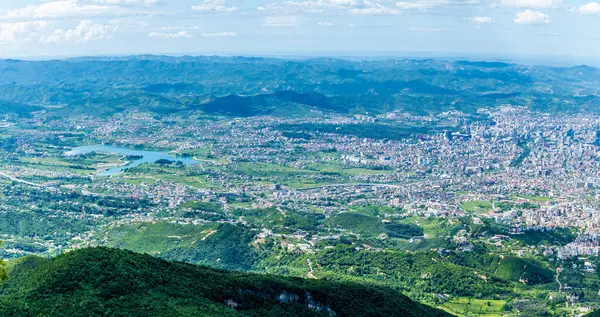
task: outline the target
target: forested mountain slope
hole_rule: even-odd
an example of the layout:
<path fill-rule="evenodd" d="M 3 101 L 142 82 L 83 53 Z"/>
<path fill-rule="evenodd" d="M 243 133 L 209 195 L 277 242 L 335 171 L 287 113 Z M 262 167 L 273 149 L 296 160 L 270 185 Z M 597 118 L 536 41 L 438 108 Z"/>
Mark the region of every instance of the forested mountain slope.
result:
<path fill-rule="evenodd" d="M 109 248 L 91 248 L 72 252 L 49 259 L 31 257 L 23 259 L 11 269 L 10 278 L 5 284 L 0 299 L 0 315 L 5 316 L 404 316 L 409 317 L 450 316 L 444 312 L 412 301 L 398 292 L 386 288 L 364 285 L 282 277 L 226 271 L 176 262 L 169 262 L 146 255 Z"/>

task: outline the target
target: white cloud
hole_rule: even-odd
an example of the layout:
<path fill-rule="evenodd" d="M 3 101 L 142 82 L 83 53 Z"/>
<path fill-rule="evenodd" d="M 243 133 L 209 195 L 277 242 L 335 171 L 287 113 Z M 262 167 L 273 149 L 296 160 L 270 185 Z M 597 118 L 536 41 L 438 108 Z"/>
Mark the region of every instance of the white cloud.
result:
<path fill-rule="evenodd" d="M 327 1 L 322 1 L 324 2 L 335 5 L 346 6 L 355 6 L 364 1 L 354 0 L 329 0 Z"/>
<path fill-rule="evenodd" d="M 423 1 L 439 5 L 452 5 L 463 6 L 476 5 L 480 4 L 480 0 L 423 0 Z"/>
<path fill-rule="evenodd" d="M 203 33 L 202 36 L 205 37 L 236 37 L 237 35 L 237 33 L 233 32 L 220 32 L 216 33 Z"/>
<path fill-rule="evenodd" d="M 480 4 L 480 0 L 417 0 L 415 1 L 400 1 L 395 3 L 397 8 L 403 10 L 423 10 L 439 6 L 455 6 L 476 5 Z"/>
<path fill-rule="evenodd" d="M 300 13 L 324 14 L 329 13 L 334 13 L 338 14 L 342 13 L 360 15 L 370 15 L 399 14 L 399 11 L 388 7 L 387 5 L 392 0 L 305 0 L 303 1 L 281 1 L 258 6 L 256 10 L 260 12 L 267 12 L 271 14 L 290 15 Z"/>
<path fill-rule="evenodd" d="M 529 8 L 533 9 L 542 8 L 554 8 L 559 6 L 562 4 L 562 0 L 501 0 L 501 5 L 508 7 L 521 8 Z"/>
<path fill-rule="evenodd" d="M 31 5 L 11 10 L 0 10 L 0 20 L 15 22 L 21 21 L 44 20 L 84 19 L 95 17 L 116 17 L 123 18 L 143 16 L 149 17 L 155 15 L 163 15 L 169 13 L 158 11 L 140 10 L 140 6 L 146 7 L 166 1 L 164 0 L 40 0 L 41 4 Z"/>
<path fill-rule="evenodd" d="M 593 14 L 600 14 L 600 4 L 596 2 L 591 2 L 589 3 L 588 3 L 579 7 L 579 12 L 584 15 Z"/>
<path fill-rule="evenodd" d="M 82 4 L 77 0 L 57 0 L 43 3 L 39 5 L 31 5 L 26 7 L 13 10 L 9 10 L 3 18 L 6 19 L 38 19 L 42 18 L 51 19 L 71 17 L 85 17 L 105 14 L 114 8 L 110 6 L 95 4 Z"/>
<path fill-rule="evenodd" d="M 262 12 L 267 11 L 273 13 L 295 13 L 299 12 L 310 13 L 322 13 L 328 10 L 339 10 L 351 6 L 357 5 L 351 1 L 321 0 L 308 0 L 306 1 L 284 1 L 271 3 L 257 7 L 257 11 Z"/>
<path fill-rule="evenodd" d="M 192 38 L 193 38 L 193 35 L 186 31 L 179 31 L 181 32 L 171 33 L 152 32 L 148 34 L 149 38 L 168 39 Z"/>
<path fill-rule="evenodd" d="M 30 41 L 31 40 L 38 35 L 38 33 L 47 27 L 48 23 L 45 21 L 33 21 L 29 22 L 4 23 L 0 24 L 0 43 L 10 43 Z"/>
<path fill-rule="evenodd" d="M 111 38 L 118 27 L 113 25 L 95 24 L 90 20 L 83 20 L 73 29 L 63 30 L 65 29 L 58 29 L 48 36 L 43 36 L 40 40 L 41 43 L 50 44 L 62 43 L 69 42 L 78 43 Z"/>
<path fill-rule="evenodd" d="M 476 5 L 480 4 L 480 0 L 419 0 L 415 1 L 400 1 L 395 3 L 396 7 L 402 10 L 421 10 L 430 8 L 438 6 L 459 6 Z"/>
<path fill-rule="evenodd" d="M 519 13 L 518 13 L 513 21 L 518 24 L 525 25 L 539 25 L 550 24 L 551 22 L 550 16 L 539 11 L 533 11 L 528 9 L 524 11 Z"/>
<path fill-rule="evenodd" d="M 375 6 L 373 6 L 365 8 L 360 8 L 352 9 L 351 13 L 355 15 L 396 15 L 400 14 L 400 11 L 378 4 L 375 4 Z"/>
<path fill-rule="evenodd" d="M 318 22 L 317 25 L 320 26 L 329 27 L 334 26 L 334 23 L 330 22 Z"/>
<path fill-rule="evenodd" d="M 275 16 L 271 17 L 265 17 L 264 20 L 263 26 L 279 28 L 292 27 L 296 26 L 298 22 L 298 18 L 294 16 Z"/>
<path fill-rule="evenodd" d="M 228 5 L 226 0 L 205 0 L 202 4 L 195 5 L 191 7 L 191 10 L 206 13 L 229 13 L 237 11 L 239 9 L 236 7 Z"/>
<path fill-rule="evenodd" d="M 420 1 L 422 2 L 396 2 L 396 7 L 402 10 L 420 10 L 427 9 L 433 7 L 433 4 L 431 3 Z"/>
<path fill-rule="evenodd" d="M 144 5 L 149 6 L 161 3 L 164 2 L 161 0 L 95 0 L 92 2 L 96 3 L 112 5 L 136 5 L 140 4 Z"/>
<path fill-rule="evenodd" d="M 487 16 L 475 16 L 477 17 L 473 17 L 469 18 L 470 21 L 476 24 L 480 24 L 478 25 L 484 24 L 488 24 L 493 23 L 493 19 Z"/>

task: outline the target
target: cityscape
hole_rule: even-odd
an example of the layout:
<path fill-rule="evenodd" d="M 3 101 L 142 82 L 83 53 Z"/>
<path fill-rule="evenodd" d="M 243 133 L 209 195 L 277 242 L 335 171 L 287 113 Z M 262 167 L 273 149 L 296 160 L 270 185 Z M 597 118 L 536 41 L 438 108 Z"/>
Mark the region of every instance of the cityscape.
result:
<path fill-rule="evenodd" d="M 593 316 L 600 308 L 600 102 L 600 70 L 587 66 L 559 67 L 459 60 L 425 59 L 354 61 L 327 58 L 294 60 L 267 58 L 198 56 L 133 56 L 43 61 L 0 60 L 0 256 L 0 316 L 102 316 L 182 316 Z M 366 304 L 357 305 L 353 298 L 366 298 Z"/>
<path fill-rule="evenodd" d="M 288 118 L 269 116 L 229 119 L 171 116 L 156 117 L 134 110 L 101 120 L 85 115 L 55 121 L 42 110 L 29 118 L 5 117 L 2 122 L 4 151 L 1 175 L 3 222 L 16 221 L 22 225 L 12 227 L 3 237 L 3 256 L 17 258 L 29 254 L 52 254 L 95 245 L 128 245 L 113 232 L 126 228 L 160 222 L 197 227 L 204 240 L 217 232 L 214 223 L 251 226 L 251 244 L 261 245 L 274 240 L 288 252 L 313 254 L 332 248 L 343 236 L 354 237 L 353 245 L 368 252 L 381 252 L 387 249 L 432 250 L 443 256 L 447 252 L 470 253 L 480 243 L 488 244 L 495 254 L 540 258 L 558 273 L 568 261 L 597 256 L 600 251 L 600 217 L 598 211 L 600 117 L 587 114 L 556 116 L 535 113 L 526 108 L 507 105 L 495 109 L 481 108 L 476 116 L 455 110 L 421 117 L 398 111 L 374 115 L 345 115 L 314 111 L 310 117 Z M 333 132 L 321 132 L 311 126 L 331 126 L 338 131 L 347 127 L 367 127 L 375 125 L 414 127 L 415 133 L 373 138 Z M 548 296 L 560 296 L 583 313 L 597 304 L 580 302 L 566 279 L 561 281 L 557 273 L 558 286 L 550 288 Z M 128 166 L 143 157 L 115 152 L 126 148 L 143 153 L 165 152 L 173 159 Z M 20 210 L 56 229 L 52 232 L 39 233 L 40 228 L 13 213 Z M 449 232 L 425 226 L 412 228 L 408 224 L 449 226 L 469 220 L 469 227 Z M 596 272 L 596 263 L 588 259 L 575 271 Z M 304 277 L 314 278 L 322 273 L 308 262 Z M 312 219 L 279 220 L 291 211 Z M 533 245 L 522 238 L 532 235 L 540 238 Z M 344 215 L 362 215 L 365 219 L 343 219 Z M 380 230 L 374 220 L 392 228 Z M 89 151 L 73 151 L 97 144 Z M 174 234 L 162 238 L 187 239 Z M 174 246 L 152 251 L 161 254 Z M 394 229 L 394 223 L 408 226 Z M 35 215 L 48 215 L 43 220 Z"/>

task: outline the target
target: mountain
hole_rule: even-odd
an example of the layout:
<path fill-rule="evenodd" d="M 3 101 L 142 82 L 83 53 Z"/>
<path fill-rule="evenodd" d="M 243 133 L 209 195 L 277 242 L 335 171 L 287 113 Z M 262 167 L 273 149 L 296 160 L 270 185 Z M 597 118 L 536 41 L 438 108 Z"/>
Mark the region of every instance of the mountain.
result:
<path fill-rule="evenodd" d="M 349 316 L 417 316 L 421 317 L 451 316 L 442 311 L 414 302 L 398 292 L 387 288 L 376 286 L 282 277 L 221 270 L 177 262 L 170 262 L 145 255 L 122 250 L 106 248 L 90 248 L 71 252 L 49 259 L 34 257 L 24 258 L 11 268 L 9 281 L 4 284 L 0 298 L 0 315 L 5 316 Z"/>
<path fill-rule="evenodd" d="M 329 99 L 323 95 L 316 93 L 307 93 L 303 94 L 292 91 L 281 91 L 270 94 L 262 94 L 251 96 L 230 95 L 222 97 L 215 97 L 208 102 L 202 105 L 202 110 L 207 113 L 211 114 L 228 115 L 243 117 L 247 117 L 259 115 L 267 115 L 291 113 L 298 110 L 298 107 L 313 108 L 317 108 L 323 110 L 331 110 L 334 106 L 330 104 Z"/>
<path fill-rule="evenodd" d="M 22 111 L 16 111 L 19 115 L 36 110 L 39 106 L 57 116 L 86 115 L 103 116 L 134 109 L 161 114 L 196 111 L 223 116 L 239 116 L 272 115 L 288 117 L 292 114 L 303 115 L 309 110 L 315 109 L 345 113 L 364 113 L 374 114 L 397 110 L 418 114 L 433 114 L 454 110 L 474 114 L 480 107 L 496 107 L 509 104 L 546 112 L 585 111 L 599 112 L 600 70 L 589 66 L 561 67 L 531 66 L 494 62 L 431 60 L 384 60 L 359 62 L 325 58 L 301 60 L 257 58 L 201 56 L 201 57 L 133 56 L 132 57 L 86 58 L 46 61 L 0 60 L 0 104 L 21 105 Z"/>
<path fill-rule="evenodd" d="M 32 112 L 41 110 L 43 108 L 21 104 L 16 103 L 8 101 L 0 100 L 0 114 L 11 114 L 28 117 Z"/>

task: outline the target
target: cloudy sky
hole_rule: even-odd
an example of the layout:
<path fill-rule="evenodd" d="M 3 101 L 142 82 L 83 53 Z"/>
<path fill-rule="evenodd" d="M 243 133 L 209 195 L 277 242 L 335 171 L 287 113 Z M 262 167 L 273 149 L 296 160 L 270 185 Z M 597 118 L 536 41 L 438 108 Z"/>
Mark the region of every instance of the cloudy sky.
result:
<path fill-rule="evenodd" d="M 157 54 L 324 55 L 394 55 L 399 53 L 442 54 L 463 53 L 467 54 L 520 55 L 600 56 L 600 4 L 596 2 L 561 0 L 273 0 L 0 0 L 0 57 L 41 57 L 90 55 Z"/>

